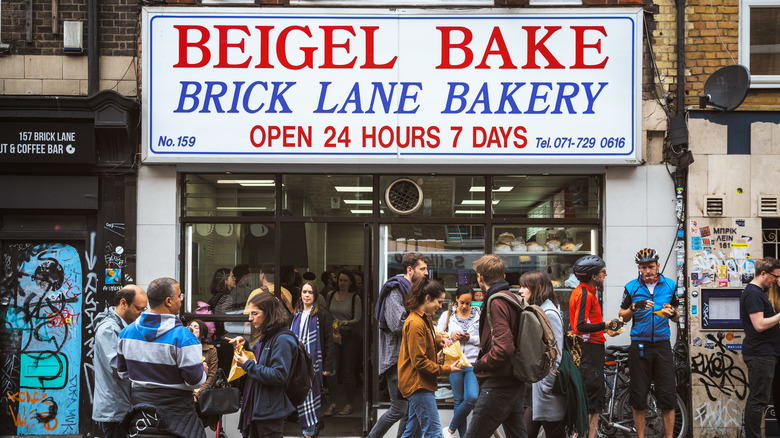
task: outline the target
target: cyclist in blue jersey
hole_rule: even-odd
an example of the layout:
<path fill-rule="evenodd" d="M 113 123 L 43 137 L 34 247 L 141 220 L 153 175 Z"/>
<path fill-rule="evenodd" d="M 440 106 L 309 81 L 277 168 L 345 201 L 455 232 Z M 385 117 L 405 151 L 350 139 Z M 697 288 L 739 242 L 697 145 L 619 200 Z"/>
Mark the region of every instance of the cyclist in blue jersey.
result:
<path fill-rule="evenodd" d="M 653 249 L 646 248 L 639 250 L 635 257 L 639 272 L 638 277 L 626 284 L 619 316 L 626 322 L 633 320 L 631 331 L 631 344 L 629 350 L 629 366 L 631 370 L 630 402 L 633 408 L 633 416 L 638 438 L 645 438 L 645 411 L 647 407 L 647 396 L 651 383 L 655 383 L 655 395 L 658 406 L 662 411 L 666 438 L 672 438 L 673 432 L 676 398 L 676 388 L 674 362 L 670 339 L 670 320 L 676 323 L 680 316 L 677 309 L 679 302 L 676 292 L 676 282 L 659 273 L 658 253 Z"/>

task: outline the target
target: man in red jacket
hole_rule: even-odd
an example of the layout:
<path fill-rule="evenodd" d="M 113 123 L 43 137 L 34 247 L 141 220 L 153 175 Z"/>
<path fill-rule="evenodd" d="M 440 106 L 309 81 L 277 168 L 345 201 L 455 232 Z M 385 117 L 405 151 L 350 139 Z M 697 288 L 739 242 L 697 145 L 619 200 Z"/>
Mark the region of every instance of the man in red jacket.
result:
<path fill-rule="evenodd" d="M 504 426 L 505 435 L 510 438 L 525 438 L 523 398 L 525 391 L 525 383 L 515 378 L 512 371 L 511 358 L 515 351 L 515 335 L 518 331 L 519 319 L 519 311 L 504 300 L 500 299 L 493 300 L 490 304 L 490 309 L 486 308 L 489 298 L 495 294 L 513 294 L 509 290 L 509 285 L 505 280 L 505 264 L 499 256 L 490 254 L 482 257 L 474 262 L 478 283 L 484 294 L 479 328 L 480 338 L 480 352 L 477 360 L 474 364 L 474 373 L 481 388 L 466 435 L 470 438 L 490 437 L 500 425 Z M 492 328 L 486 327 L 487 311 L 491 314 Z"/>
<path fill-rule="evenodd" d="M 580 368 L 583 384 L 588 395 L 589 429 L 589 434 L 591 438 L 595 437 L 598 417 L 605 405 L 604 372 L 605 344 L 604 329 L 617 330 L 623 325 L 622 320 L 615 319 L 608 322 L 604 321 L 601 307 L 597 295 L 598 288 L 602 287 L 607 274 L 604 261 L 596 255 L 587 255 L 576 261 L 574 267 L 574 273 L 580 283 L 572 292 L 569 303 L 570 313 L 570 321 L 573 333 L 583 338 Z"/>

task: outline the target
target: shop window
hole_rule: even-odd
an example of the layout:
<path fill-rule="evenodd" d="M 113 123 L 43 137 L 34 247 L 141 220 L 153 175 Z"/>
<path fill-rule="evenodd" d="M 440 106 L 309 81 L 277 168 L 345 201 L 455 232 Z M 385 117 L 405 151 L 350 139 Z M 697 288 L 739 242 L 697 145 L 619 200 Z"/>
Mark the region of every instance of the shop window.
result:
<path fill-rule="evenodd" d="M 776 218 L 765 218 L 762 222 L 762 236 L 763 256 L 776 258 L 780 257 L 780 219 Z"/>
<path fill-rule="evenodd" d="M 481 176 L 414 176 L 398 175 L 396 176 L 381 176 L 379 185 L 380 213 L 381 217 L 395 217 L 399 216 L 416 217 L 474 218 L 486 216 L 485 194 L 484 190 L 485 178 Z"/>
<path fill-rule="evenodd" d="M 182 283 L 186 297 L 186 312 L 194 312 L 199 306 L 199 302 L 208 303 L 217 293 L 226 293 L 230 295 L 229 303 L 222 309 L 242 314 L 245 302 L 252 291 L 262 285 L 257 275 L 264 264 L 275 264 L 274 255 L 275 232 L 273 224 L 263 223 L 187 223 L 185 227 L 184 265 Z M 231 272 L 249 271 L 247 278 L 238 278 L 225 290 L 219 285 L 211 286 L 215 278 L 225 274 L 224 270 Z M 235 268 L 240 265 L 246 265 L 242 268 Z"/>
<path fill-rule="evenodd" d="M 546 219 L 554 218 L 567 219 L 597 218 L 599 214 L 599 182 L 598 177 L 590 176 L 560 176 L 520 175 L 520 176 L 493 177 L 492 190 L 492 204 L 493 212 L 496 217 L 502 217 L 506 216 L 527 218 Z"/>
<path fill-rule="evenodd" d="M 43 214 L 41 215 L 3 215 L 0 224 L 0 231 L 7 232 L 27 232 L 34 231 L 38 232 L 43 231 L 57 232 L 76 231 L 87 231 L 87 217 L 84 215 L 51 215 Z"/>
<path fill-rule="evenodd" d="M 751 88 L 780 88 L 780 33 L 776 30 L 780 28 L 780 0 L 740 0 L 739 34 L 739 62 L 751 71 Z"/>
<path fill-rule="evenodd" d="M 301 216 L 365 217 L 373 215 L 373 184 L 371 176 L 340 175 L 285 175 L 283 179 L 282 196 L 282 204 L 285 215 Z"/>
<path fill-rule="evenodd" d="M 290 0 L 290 5 L 297 6 L 383 6 L 387 7 L 410 6 L 444 6 L 448 7 L 459 6 L 480 6 L 491 7 L 495 5 L 494 0 Z"/>
<path fill-rule="evenodd" d="M 271 175 L 213 174 L 187 174 L 185 178 L 184 201 L 184 215 L 190 217 L 204 216 L 215 217 L 273 215 L 275 208 L 275 177 Z"/>

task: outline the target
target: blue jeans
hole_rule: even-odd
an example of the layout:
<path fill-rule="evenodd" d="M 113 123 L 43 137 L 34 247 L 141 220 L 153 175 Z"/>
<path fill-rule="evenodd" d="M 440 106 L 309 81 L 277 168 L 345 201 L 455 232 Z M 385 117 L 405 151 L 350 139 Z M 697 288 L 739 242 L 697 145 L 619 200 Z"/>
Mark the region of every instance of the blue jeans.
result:
<path fill-rule="evenodd" d="M 421 429 L 423 438 L 442 438 L 442 433 L 435 396 L 434 392 L 422 389 L 419 389 L 408 397 L 409 405 L 409 419 L 403 434 L 401 438 L 407 438 L 415 436 Z"/>
<path fill-rule="evenodd" d="M 408 410 L 409 402 L 401 396 L 398 386 L 398 370 L 397 366 L 392 366 L 384 372 L 384 374 L 390 399 L 390 408 L 379 418 L 374 426 L 369 433 L 368 438 L 383 438 L 389 429 L 397 422 L 399 422 L 397 437 L 400 438 L 405 430 L 408 419 Z"/>
<path fill-rule="evenodd" d="M 479 393 L 479 387 L 472 368 L 465 368 L 463 371 L 450 374 L 449 379 L 453 393 L 454 399 L 454 411 L 452 420 L 449 426 L 450 431 L 458 431 L 461 438 L 466 437 L 467 427 L 467 417 L 475 406 Z"/>
<path fill-rule="evenodd" d="M 759 438 L 761 435 L 761 425 L 762 416 L 768 405 L 770 400 L 775 367 L 777 360 L 777 356 L 755 356 L 743 355 L 743 359 L 747 366 L 748 372 L 749 393 L 745 407 L 744 422 L 745 438 Z"/>
<path fill-rule="evenodd" d="M 487 438 L 492 436 L 494 432 L 500 425 L 504 425 L 505 437 L 510 438 L 528 438 L 525 425 L 523 399 L 525 391 L 525 383 L 519 382 L 505 386 L 505 379 L 488 379 L 483 382 L 472 416 L 472 420 L 468 427 L 467 438 Z"/>

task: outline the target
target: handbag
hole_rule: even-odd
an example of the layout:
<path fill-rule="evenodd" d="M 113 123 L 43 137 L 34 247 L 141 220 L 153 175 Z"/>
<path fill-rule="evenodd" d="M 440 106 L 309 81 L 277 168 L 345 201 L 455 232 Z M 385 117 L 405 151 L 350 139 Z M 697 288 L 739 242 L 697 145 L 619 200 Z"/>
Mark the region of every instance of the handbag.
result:
<path fill-rule="evenodd" d="M 218 369 L 214 382 L 211 388 L 202 390 L 199 395 L 198 400 L 199 409 L 202 414 L 211 415 L 221 415 L 234 413 L 238 411 L 240 407 L 240 396 L 238 388 L 231 387 L 228 383 L 223 370 Z"/>

